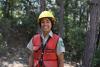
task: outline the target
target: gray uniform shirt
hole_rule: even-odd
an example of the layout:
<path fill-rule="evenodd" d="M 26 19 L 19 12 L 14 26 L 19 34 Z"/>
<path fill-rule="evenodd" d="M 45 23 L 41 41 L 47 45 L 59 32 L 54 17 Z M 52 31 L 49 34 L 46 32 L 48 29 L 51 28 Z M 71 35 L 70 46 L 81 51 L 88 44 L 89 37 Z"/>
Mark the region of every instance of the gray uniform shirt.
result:
<path fill-rule="evenodd" d="M 65 49 L 63 41 L 61 37 L 60 37 L 57 44 L 57 53 L 58 55 L 62 53 L 63 52 L 65 52 Z M 53 36 L 53 32 L 51 30 L 48 35 L 45 37 L 44 37 L 42 33 L 41 36 L 43 40 L 43 45 L 44 45 L 49 37 L 50 35 L 52 37 Z M 32 39 L 31 39 L 27 46 L 27 48 L 33 52 L 33 46 Z"/>

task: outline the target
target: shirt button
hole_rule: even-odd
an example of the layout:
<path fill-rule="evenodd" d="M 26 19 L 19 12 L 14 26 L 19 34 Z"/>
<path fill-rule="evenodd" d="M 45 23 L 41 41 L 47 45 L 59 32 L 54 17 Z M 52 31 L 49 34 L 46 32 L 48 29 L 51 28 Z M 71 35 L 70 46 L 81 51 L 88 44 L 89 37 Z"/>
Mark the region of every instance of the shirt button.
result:
<path fill-rule="evenodd" d="M 44 54 L 43 52 L 42 55 Z"/>

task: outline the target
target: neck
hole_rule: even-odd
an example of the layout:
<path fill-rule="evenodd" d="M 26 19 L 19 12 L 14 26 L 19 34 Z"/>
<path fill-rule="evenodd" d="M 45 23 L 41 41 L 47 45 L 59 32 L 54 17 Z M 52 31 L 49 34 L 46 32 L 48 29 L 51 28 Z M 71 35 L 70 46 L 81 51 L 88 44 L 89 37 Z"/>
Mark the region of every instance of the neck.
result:
<path fill-rule="evenodd" d="M 43 36 L 46 37 L 47 36 L 49 32 L 43 32 Z"/>

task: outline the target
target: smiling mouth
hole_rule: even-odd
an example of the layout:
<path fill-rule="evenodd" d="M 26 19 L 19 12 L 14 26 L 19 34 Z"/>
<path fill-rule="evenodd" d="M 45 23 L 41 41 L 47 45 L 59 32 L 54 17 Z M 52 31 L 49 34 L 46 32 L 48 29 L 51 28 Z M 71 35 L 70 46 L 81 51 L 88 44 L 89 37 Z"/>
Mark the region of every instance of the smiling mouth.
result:
<path fill-rule="evenodd" d="M 46 26 L 42 27 L 45 28 L 49 28 Z"/>

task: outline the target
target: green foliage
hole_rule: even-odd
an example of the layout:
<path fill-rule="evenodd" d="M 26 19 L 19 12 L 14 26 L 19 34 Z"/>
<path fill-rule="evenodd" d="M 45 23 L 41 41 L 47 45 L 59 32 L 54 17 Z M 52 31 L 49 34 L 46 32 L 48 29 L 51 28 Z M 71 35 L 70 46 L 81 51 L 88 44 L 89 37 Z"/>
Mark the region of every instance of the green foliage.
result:
<path fill-rule="evenodd" d="M 81 58 L 82 60 L 82 55 L 84 47 L 85 41 L 85 33 L 87 18 L 87 9 L 86 4 L 87 6 L 86 1 L 74 0 L 75 1 L 69 0 L 71 1 L 66 1 L 65 6 L 65 18 L 64 16 L 65 21 L 64 26 L 65 24 L 65 40 L 64 38 L 65 42 L 66 50 L 69 55 L 68 57 L 67 55 L 67 59 L 69 57 L 70 60 L 78 62 L 80 61 Z"/>
<path fill-rule="evenodd" d="M 6 42 L 7 47 L 9 47 L 13 46 L 13 47 L 18 45 L 19 47 L 20 45 L 17 44 L 26 45 L 28 44 L 26 44 L 33 35 L 34 34 L 36 33 L 37 29 L 37 15 L 39 15 L 35 13 L 32 7 L 33 6 L 35 5 L 33 4 L 32 3 L 28 1 L 20 0 L 12 1 L 14 0 L 9 0 L 8 3 L 8 4 L 12 6 L 10 6 L 6 5 L 6 1 L 4 1 L 0 2 L 1 6 L 0 9 L 1 7 L 0 12 L 1 10 L 1 15 L 2 15 L 4 16 L 0 16 L 0 33 L 3 34 L 2 37 L 3 39 L 2 40 Z M 5 8 L 6 7 L 10 8 L 12 9 L 5 10 Z M 7 13 L 8 11 L 7 15 L 8 14 L 6 17 L 6 11 Z M 25 45 L 24 47 L 26 47 Z M 4 6 L 5 4 L 5 7 Z M 2 41 L 1 42 L 2 44 Z"/>
<path fill-rule="evenodd" d="M 0 55 L 3 56 L 1 55 L 6 55 L 7 47 L 6 42 L 4 42 L 2 34 L 0 32 Z"/>
<path fill-rule="evenodd" d="M 5 51 L 5 54 L 8 49 L 8 47 L 14 46 L 17 48 L 15 49 L 19 48 L 15 46 L 17 46 L 23 45 L 23 47 L 26 47 L 27 44 L 31 38 L 37 31 L 37 20 L 39 12 L 39 6 L 40 8 L 39 1 L 40 0 L 9 0 L 9 4 L 10 6 L 7 5 L 6 4 L 4 1 L 4 0 L 1 1 L 3 2 L 0 2 L 0 53 L 2 53 L 2 51 Z M 87 0 L 65 0 L 64 5 L 65 3 L 64 9 L 65 7 L 64 16 L 64 30 L 65 28 L 64 35 L 64 42 L 66 50 L 65 55 L 65 59 L 67 60 L 79 62 L 82 58 L 83 48 L 84 50 L 85 38 L 86 27 L 88 16 L 88 8 Z M 56 19 L 57 19 L 57 23 L 54 28 L 54 32 L 58 33 L 59 28 L 59 21 L 58 19 L 62 17 L 58 17 L 59 13 L 59 6 L 55 3 L 50 0 L 49 0 L 47 1 L 46 2 L 46 9 L 49 10 L 49 9 L 52 10 L 55 15 Z M 98 49 L 95 56 L 94 61 L 94 66 L 96 67 L 96 66 L 100 61 L 100 49 Z M 9 7 L 9 9 L 5 9 L 7 8 L 7 6 Z"/>
<path fill-rule="evenodd" d="M 94 63 L 92 65 L 94 66 L 92 67 L 96 67 L 100 66 L 100 43 L 99 41 L 99 46 L 96 51 L 94 56 L 93 61 L 92 63 Z"/>

